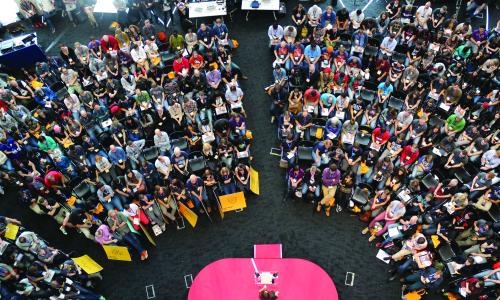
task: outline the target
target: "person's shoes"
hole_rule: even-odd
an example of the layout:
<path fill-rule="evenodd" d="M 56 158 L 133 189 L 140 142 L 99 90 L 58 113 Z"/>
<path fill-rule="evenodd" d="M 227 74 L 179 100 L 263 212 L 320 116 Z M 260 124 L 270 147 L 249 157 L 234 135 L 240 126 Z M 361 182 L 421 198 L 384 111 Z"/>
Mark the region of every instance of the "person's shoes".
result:
<path fill-rule="evenodd" d="M 378 242 L 380 243 L 376 243 L 376 247 L 379 248 L 383 247 L 382 246 L 382 243 Z"/>
<path fill-rule="evenodd" d="M 62 226 L 59 228 L 61 232 L 65 235 L 67 235 L 67 232 L 63 226 Z"/>
<path fill-rule="evenodd" d="M 332 208 L 329 207 L 325 209 L 325 213 L 328 218 L 330 215 L 330 209 Z"/>
<path fill-rule="evenodd" d="M 199 211 L 199 213 L 203 214 L 204 212 L 204 210 L 200 208 Z"/>
<path fill-rule="evenodd" d="M 390 256 L 386 256 L 388 257 L 384 257 L 383 260 L 388 261 L 392 259 L 392 257 Z M 387 272 L 391 273 L 393 272 L 393 271 L 392 269 Z"/>
<path fill-rule="evenodd" d="M 316 208 L 316 211 L 319 212 L 321 211 L 321 206 L 319 203 Z"/>
<path fill-rule="evenodd" d="M 374 235 L 370 236 L 371 237 L 367 240 L 370 242 L 372 242 L 376 237 L 377 236 Z"/>
<path fill-rule="evenodd" d="M 275 119 L 274 115 L 273 117 L 272 115 L 271 120 L 271 121 L 269 122 L 274 123 Z"/>
<path fill-rule="evenodd" d="M 148 254 L 147 250 L 144 250 L 141 254 L 141 261 L 143 261 L 147 259 L 148 258 Z"/>
<path fill-rule="evenodd" d="M 394 281 L 397 277 L 399 275 L 396 274 L 392 276 L 388 279 L 389 283 L 390 281 Z"/>
<path fill-rule="evenodd" d="M 361 233 L 364 235 L 368 233 L 369 229 L 368 227 L 367 227 L 363 229 Z"/>
<path fill-rule="evenodd" d="M 210 206 L 208 206 L 208 213 L 211 213 L 212 210 Z"/>
<path fill-rule="evenodd" d="M 336 207 L 336 212 L 338 213 L 342 211 L 342 207 L 341 206 L 337 204 Z"/>
<path fill-rule="evenodd" d="M 51 30 L 52 34 L 54 34 L 56 32 L 55 28 Z"/>
<path fill-rule="evenodd" d="M 249 79 L 248 78 L 247 76 L 243 75 L 242 74 L 242 79 L 245 80 Z"/>
<path fill-rule="evenodd" d="M 166 230 L 166 224 L 163 224 L 160 226 L 163 232 L 164 231 Z"/>

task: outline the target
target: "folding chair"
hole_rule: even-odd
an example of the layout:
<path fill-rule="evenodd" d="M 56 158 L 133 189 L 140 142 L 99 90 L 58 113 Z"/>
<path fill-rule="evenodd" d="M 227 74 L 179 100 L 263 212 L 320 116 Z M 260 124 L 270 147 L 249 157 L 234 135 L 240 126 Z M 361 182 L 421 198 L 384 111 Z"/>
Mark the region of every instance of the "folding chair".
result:
<path fill-rule="evenodd" d="M 406 60 L 406 55 L 403 53 L 398 52 L 394 52 L 392 56 L 392 61 L 397 61 L 402 64 L 404 65 Z"/>
<path fill-rule="evenodd" d="M 90 187 L 88 183 L 84 181 L 81 182 L 73 188 L 73 194 L 78 198 L 82 200 L 85 200 L 85 197 L 91 192 Z"/>
<path fill-rule="evenodd" d="M 363 206 L 367 203 L 368 203 L 371 193 L 371 187 L 368 186 L 364 184 L 360 184 L 360 185 L 356 187 L 354 192 L 351 198 L 352 201 L 361 206 Z"/>
<path fill-rule="evenodd" d="M 461 184 L 464 184 L 469 182 L 472 180 L 472 176 L 462 167 L 463 168 L 459 168 L 456 172 L 454 172 L 455 177 L 458 179 Z"/>
<path fill-rule="evenodd" d="M 442 242 L 440 245 L 440 247 L 438 249 L 438 253 L 443 262 L 448 262 L 453 258 L 455 257 L 455 254 L 450 244 L 446 242 Z"/>
<path fill-rule="evenodd" d="M 299 161 L 312 161 L 313 159 L 312 155 L 313 147 L 311 147 L 299 146 L 297 152 L 298 150 L 298 157 Z"/>
<path fill-rule="evenodd" d="M 391 96 L 389 100 L 388 106 L 395 109 L 395 110 L 400 111 L 402 108 L 404 104 L 404 101 L 393 96 Z"/>
<path fill-rule="evenodd" d="M 196 158 L 189 159 L 189 168 L 191 173 L 195 173 L 197 174 L 201 171 L 203 171 L 206 167 L 206 161 L 204 157 L 194 157 Z"/>
<path fill-rule="evenodd" d="M 156 146 L 152 146 L 154 147 L 145 148 L 142 153 L 143 156 L 145 160 L 150 161 L 151 161 L 159 156 L 159 152 Z"/>
<path fill-rule="evenodd" d="M 364 88 L 365 89 L 361 89 L 360 94 L 361 98 L 365 101 L 371 103 L 373 103 L 373 100 L 376 99 L 377 95 L 377 93 L 376 91 Z"/>
<path fill-rule="evenodd" d="M 435 175 L 434 175 L 430 173 L 426 175 L 425 175 L 423 179 L 422 180 L 423 185 L 428 189 L 432 189 L 436 188 L 439 183 L 436 179 Z"/>
<path fill-rule="evenodd" d="M 171 141 L 171 145 L 172 149 L 176 147 L 178 147 L 183 151 L 188 151 L 189 149 L 188 141 L 185 137 L 181 137 L 177 139 L 172 139 Z"/>
<path fill-rule="evenodd" d="M 488 214 L 492 219 L 495 223 L 498 223 L 500 219 L 500 211 L 497 205 L 492 205 L 490 209 L 488 210 Z"/>
<path fill-rule="evenodd" d="M 371 134 L 372 130 L 370 126 L 360 126 L 360 127 L 356 135 L 355 141 L 359 143 L 360 145 L 365 146 L 366 146 L 370 143 L 371 139 Z"/>

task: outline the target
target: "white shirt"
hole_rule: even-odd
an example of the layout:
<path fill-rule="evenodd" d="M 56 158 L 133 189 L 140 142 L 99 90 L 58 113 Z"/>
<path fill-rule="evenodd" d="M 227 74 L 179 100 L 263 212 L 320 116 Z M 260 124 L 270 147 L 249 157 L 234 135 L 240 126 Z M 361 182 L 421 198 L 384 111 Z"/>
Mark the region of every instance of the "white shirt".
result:
<path fill-rule="evenodd" d="M 160 173 L 165 174 L 169 174 L 170 170 L 170 159 L 166 156 L 159 156 L 164 158 L 164 162 L 162 162 L 158 157 L 155 162 L 155 166 Z"/>
<path fill-rule="evenodd" d="M 134 62 L 138 62 L 138 61 L 147 59 L 147 56 L 145 51 L 142 47 L 138 47 L 130 52 L 131 55 L 134 61 Z"/>
<path fill-rule="evenodd" d="M 170 150 L 171 146 L 170 144 L 170 140 L 168 135 L 166 132 L 162 132 L 161 131 L 160 136 L 154 135 L 154 142 L 155 146 L 159 148 L 161 151 L 165 151 Z"/>
<path fill-rule="evenodd" d="M 389 56 L 393 54 L 384 50 L 386 49 L 390 49 L 388 50 L 394 51 L 395 47 L 396 47 L 397 43 L 396 39 L 392 39 L 392 42 L 390 38 L 391 37 L 386 36 L 383 40 L 381 44 L 385 49 L 380 48 L 382 54 L 385 54 Z"/>
<path fill-rule="evenodd" d="M 352 23 L 353 29 L 357 29 L 360 27 L 361 23 L 364 19 L 365 17 L 364 13 L 362 13 L 359 15 L 357 15 L 356 11 L 354 11 L 349 14 L 349 17 Z"/>
<path fill-rule="evenodd" d="M 275 30 L 272 25 L 270 27 L 269 25 L 268 33 L 269 39 L 272 40 L 276 38 L 278 39 L 282 39 L 284 35 L 284 31 L 282 26 L 280 25 L 279 24 L 276 30 Z"/>
<path fill-rule="evenodd" d="M 416 14 L 421 18 L 427 19 L 431 17 L 432 13 L 432 8 L 427 8 L 423 5 L 424 6 L 421 6 L 417 9 Z"/>

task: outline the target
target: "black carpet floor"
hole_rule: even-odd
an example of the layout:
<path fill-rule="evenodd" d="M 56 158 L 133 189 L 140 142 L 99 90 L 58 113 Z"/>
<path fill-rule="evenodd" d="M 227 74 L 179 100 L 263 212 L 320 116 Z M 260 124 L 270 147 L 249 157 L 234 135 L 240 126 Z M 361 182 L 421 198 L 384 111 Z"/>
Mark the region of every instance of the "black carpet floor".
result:
<path fill-rule="evenodd" d="M 282 202 L 284 186 L 283 171 L 278 168 L 277 157 L 269 155 L 270 149 L 276 146 L 276 130 L 269 122 L 269 100 L 262 90 L 270 82 L 272 54 L 267 48 L 267 28 L 273 21 L 271 13 L 251 13 L 249 22 L 245 22 L 243 14 L 234 15 L 234 23 L 228 23 L 232 36 L 239 41 L 240 46 L 235 55 L 234 60 L 249 78 L 243 85 L 245 93 L 244 105 L 249 117 L 248 126 L 253 132 L 252 154 L 254 158 L 254 167 L 260 172 L 261 196 L 247 199 L 247 209 L 239 213 L 227 213 L 223 222 L 214 214 L 215 223 L 211 225 L 206 217 L 201 217 L 197 227 L 193 230 L 186 223 L 186 229 L 177 231 L 173 226 L 157 238 L 157 248 L 149 247 L 149 260 L 141 263 L 136 256 L 133 262 L 107 261 L 101 248 L 75 233 L 65 236 L 60 233 L 56 224 L 48 217 L 36 215 L 17 201 L 15 191 L 9 190 L 0 202 L 0 214 L 20 218 L 28 228 L 35 230 L 55 246 L 67 251 L 75 250 L 80 254 L 88 254 L 104 267 L 104 279 L 97 289 L 109 299 L 146 299 L 145 286 L 153 284 L 157 299 L 186 299 L 188 294 L 183 277 L 191 273 L 193 277 L 205 266 L 218 259 L 229 257 L 249 257 L 253 255 L 252 246 L 257 243 L 283 243 L 285 257 L 304 258 L 316 263 L 325 269 L 335 282 L 341 299 L 401 299 L 399 283 L 386 283 L 387 265 L 375 258 L 376 250 L 360 232 L 364 224 L 346 212 L 334 213 L 330 218 L 314 213 L 312 205 L 300 202 Z M 77 41 L 85 41 L 90 35 L 101 36 L 113 16 L 99 16 L 102 26 L 100 30 L 92 29 L 85 23 L 74 29 L 68 22 L 59 21 L 57 34 L 38 33 L 40 42 L 45 48 L 50 46 L 49 53 L 56 55 L 59 43 L 71 44 Z M 350 287 L 344 284 L 346 272 L 355 272 L 354 286 Z M 377 0 L 366 12 L 378 12 L 385 2 Z M 358 1 L 357 6 L 350 1 L 343 1 L 349 9 L 363 6 L 369 1 Z M 279 20 L 281 24 L 288 24 L 288 17 Z M 287 3 L 290 12 L 296 2 Z"/>

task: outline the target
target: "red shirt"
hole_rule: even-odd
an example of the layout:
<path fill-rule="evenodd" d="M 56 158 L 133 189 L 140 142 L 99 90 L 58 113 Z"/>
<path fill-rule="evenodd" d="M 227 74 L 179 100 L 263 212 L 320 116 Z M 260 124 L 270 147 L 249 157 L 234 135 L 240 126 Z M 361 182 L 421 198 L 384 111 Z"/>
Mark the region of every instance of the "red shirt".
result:
<path fill-rule="evenodd" d="M 62 181 L 63 174 L 58 171 L 53 170 L 48 172 L 47 172 L 44 178 L 44 183 L 47 188 L 51 188 L 54 185 L 59 185 Z"/>
<path fill-rule="evenodd" d="M 388 141 L 390 137 L 390 133 L 387 131 L 386 131 L 383 133 L 381 133 L 381 129 L 380 128 L 376 128 L 373 132 L 372 134 L 375 141 L 376 141 L 380 144 L 384 143 Z"/>
<path fill-rule="evenodd" d="M 189 63 L 190 63 L 192 67 L 196 68 L 200 68 L 202 65 L 204 61 L 203 57 L 200 55 L 199 54 L 196 58 L 193 56 L 189 59 Z"/>
<path fill-rule="evenodd" d="M 409 145 L 405 147 L 401 153 L 401 157 L 400 157 L 402 166 L 403 165 L 408 165 L 413 163 L 417 158 L 419 154 L 419 150 L 417 149 L 416 151 L 412 152 L 412 149 L 410 145 Z"/>
<path fill-rule="evenodd" d="M 115 36 L 109 35 L 107 35 L 108 39 L 108 42 L 104 41 L 104 39 L 101 39 L 100 41 L 101 47 L 104 53 L 108 53 L 110 47 L 113 50 L 118 50 L 119 48 L 118 43 L 114 37 Z"/>
<path fill-rule="evenodd" d="M 177 58 L 173 63 L 173 69 L 176 74 L 177 74 L 181 73 L 183 69 L 187 69 L 189 72 L 190 66 L 189 61 L 184 57 L 182 57 L 180 62 L 178 62 Z"/>
<path fill-rule="evenodd" d="M 317 104 L 320 98 L 320 92 L 312 88 L 310 88 L 305 91 L 304 96 L 305 101 L 310 103 L 313 104 Z M 314 97 L 311 94 L 313 90 L 314 92 L 315 90 L 316 94 Z"/>

